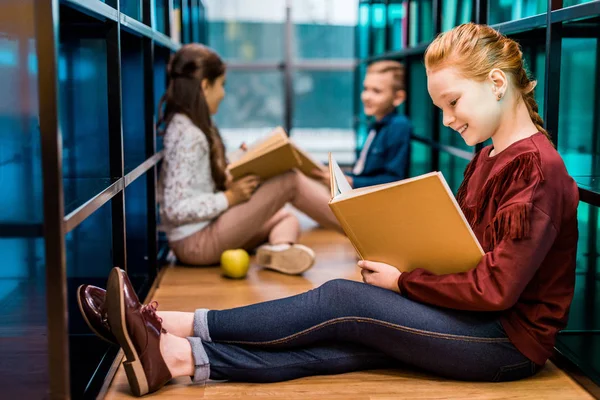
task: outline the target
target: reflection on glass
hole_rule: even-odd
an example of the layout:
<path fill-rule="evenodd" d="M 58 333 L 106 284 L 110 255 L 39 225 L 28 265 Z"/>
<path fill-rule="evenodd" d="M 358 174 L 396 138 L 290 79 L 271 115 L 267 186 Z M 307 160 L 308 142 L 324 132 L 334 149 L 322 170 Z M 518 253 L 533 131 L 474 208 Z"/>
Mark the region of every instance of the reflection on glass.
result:
<path fill-rule="evenodd" d="M 283 114 L 284 106 L 282 73 L 278 71 L 268 72 L 244 71 L 230 70 L 227 74 L 227 93 L 215 117 L 215 121 L 225 139 L 225 143 L 228 148 L 236 148 L 242 142 L 251 142 L 277 126 L 282 126 L 284 122 Z"/>
<path fill-rule="evenodd" d="M 0 187 L 7 188 L 0 197 L 0 222 L 42 223 L 43 215 L 40 140 L 37 100 L 37 61 L 35 53 L 35 42 L 26 38 L 0 38 L 0 86 L 5 94 L 0 100 Z"/>
<path fill-rule="evenodd" d="M 358 53 L 358 58 L 362 59 L 366 58 L 370 56 L 370 51 L 369 47 L 370 39 L 370 24 L 369 5 L 364 3 L 359 4 L 358 23 Z"/>
<path fill-rule="evenodd" d="M 158 109 L 159 102 L 166 90 L 166 70 L 169 57 L 169 52 L 164 49 L 157 47 L 155 50 L 155 56 L 153 68 L 154 78 L 154 102 L 156 109 L 156 115 L 158 116 L 160 112 Z M 162 135 L 156 135 L 156 147 L 159 152 L 162 148 Z"/>
<path fill-rule="evenodd" d="M 411 177 L 418 176 L 426 173 L 431 172 L 431 147 L 425 144 L 412 140 L 411 145 L 410 164 L 409 173 Z"/>
<path fill-rule="evenodd" d="M 372 12 L 371 26 L 373 37 L 373 44 L 372 55 L 378 55 L 384 53 L 386 50 L 386 7 L 384 4 L 380 4 L 376 3 L 371 5 L 371 14 Z"/>
<path fill-rule="evenodd" d="M 390 0 L 388 6 L 387 14 L 388 12 L 389 38 L 388 37 L 389 44 L 389 50 L 399 50 L 405 48 L 407 44 L 407 34 L 406 30 L 407 24 L 407 14 L 406 9 L 408 6 L 408 1 L 402 0 Z"/>
<path fill-rule="evenodd" d="M 147 203 L 147 190 L 146 179 L 140 177 L 129 185 L 125 190 L 125 194 L 126 233 L 127 258 L 128 270 L 128 275 L 144 274 L 148 273 L 148 257 L 152 256 L 148 251 L 148 221 L 147 216 L 148 212 Z"/>
<path fill-rule="evenodd" d="M 61 38 L 59 53 L 59 75 L 60 121 L 62 129 L 63 149 L 63 157 L 62 164 L 64 177 L 109 178 L 108 137 L 108 105 L 106 41 L 102 39 L 75 39 L 66 36 Z"/>
<path fill-rule="evenodd" d="M 166 30 L 165 11 L 169 8 L 165 0 L 155 0 L 155 24 L 154 29 L 162 33 L 166 34 Z"/>
<path fill-rule="evenodd" d="M 123 136 L 124 158 L 124 170 L 125 174 L 129 173 L 134 168 L 145 160 L 145 127 L 143 115 L 144 115 L 144 75 L 139 71 L 143 71 L 142 39 L 123 32 L 121 35 L 121 50 L 122 100 Z"/>
<path fill-rule="evenodd" d="M 409 104 L 409 117 L 413 124 L 415 134 L 424 137 L 432 138 L 432 128 L 431 124 L 432 118 L 432 103 L 430 98 L 426 89 L 427 85 L 427 79 L 424 65 L 422 61 L 421 60 L 411 61 L 408 67 L 410 70 L 410 81 L 407 96 L 407 100 Z"/>
<path fill-rule="evenodd" d="M 470 21 L 472 13 L 472 2 L 467 0 L 443 0 L 442 5 L 442 31 L 444 32 L 449 30 L 456 26 Z"/>
<path fill-rule="evenodd" d="M 284 23 L 259 22 L 261 23 L 252 22 L 222 21 L 210 21 L 209 28 L 210 46 L 214 49 L 225 59 L 229 61 L 235 60 L 240 62 L 263 61 L 281 61 L 284 57 Z"/>
<path fill-rule="evenodd" d="M 295 48 L 296 52 L 295 57 L 298 59 L 354 59 L 354 31 L 355 27 L 351 26 L 315 24 L 298 24 L 295 25 Z"/>
<path fill-rule="evenodd" d="M 291 136 L 305 149 L 322 161 L 327 160 L 327 151 L 335 152 L 337 161 L 342 162 L 341 158 L 353 160 L 355 148 L 355 134 L 353 128 L 353 117 L 354 75 L 352 71 L 297 71 L 294 77 L 294 110 Z"/>
<path fill-rule="evenodd" d="M 409 11 L 409 17 L 410 21 L 418 21 L 418 23 L 410 23 L 409 28 L 409 40 L 410 46 L 415 46 L 429 41 L 433 39 L 434 32 L 433 21 L 433 17 L 432 0 L 410 0 Z"/>
<path fill-rule="evenodd" d="M 598 87 L 596 72 L 596 57 L 597 39 L 563 39 L 560 86 L 558 148 L 566 163 L 567 169 L 572 176 L 595 176 L 599 173 L 598 164 L 598 147 L 593 145 L 594 139 L 593 132 L 595 119 L 600 118 L 594 108 L 594 101 L 595 91 L 589 89 Z"/>
<path fill-rule="evenodd" d="M 136 19 L 141 20 L 140 0 L 120 0 L 120 11 L 128 16 Z"/>
<path fill-rule="evenodd" d="M 563 8 L 568 7 L 575 5 L 586 3 L 593 1 L 595 0 L 563 0 Z"/>
<path fill-rule="evenodd" d="M 521 19 L 527 17 L 533 16 L 547 11 L 547 1 L 543 0 L 509 0 L 490 0 L 488 14 L 489 24 L 494 24 Z"/>
<path fill-rule="evenodd" d="M 578 209 L 578 224 L 579 236 L 577 252 L 576 283 L 574 296 L 568 323 L 566 330 L 585 330 L 600 329 L 600 320 L 598 312 L 600 305 L 600 297 L 596 296 L 589 296 L 597 293 L 600 288 L 600 281 L 596 278 L 596 274 L 589 274 L 588 271 L 597 271 L 597 257 L 594 256 L 598 250 L 600 236 L 598 231 L 600 227 L 598 224 L 598 209 L 585 203 L 580 202 Z M 589 240 L 590 236 L 596 236 L 596 243 Z M 590 244 L 596 248 L 590 248 Z"/>

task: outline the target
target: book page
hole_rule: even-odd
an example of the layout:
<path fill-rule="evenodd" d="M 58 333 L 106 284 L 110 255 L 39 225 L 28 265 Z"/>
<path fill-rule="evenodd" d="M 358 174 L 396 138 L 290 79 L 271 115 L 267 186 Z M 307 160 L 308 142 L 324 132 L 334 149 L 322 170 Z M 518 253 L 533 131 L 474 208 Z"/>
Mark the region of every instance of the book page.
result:
<path fill-rule="evenodd" d="M 337 162 L 330 153 L 330 171 L 333 178 L 335 182 L 336 194 L 335 192 L 334 199 L 337 195 L 341 195 L 345 193 L 350 192 L 353 190 L 342 171 Z"/>

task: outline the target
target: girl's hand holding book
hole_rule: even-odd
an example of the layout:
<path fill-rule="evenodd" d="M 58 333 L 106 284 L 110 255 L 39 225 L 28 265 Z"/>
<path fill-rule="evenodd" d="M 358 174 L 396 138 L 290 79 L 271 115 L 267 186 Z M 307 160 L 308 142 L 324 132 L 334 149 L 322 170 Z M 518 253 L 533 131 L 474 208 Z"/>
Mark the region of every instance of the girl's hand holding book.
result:
<path fill-rule="evenodd" d="M 225 191 L 225 195 L 227 198 L 230 207 L 237 205 L 244 202 L 248 201 L 260 183 L 260 178 L 255 175 L 250 175 L 237 180 L 230 183 L 229 188 Z"/>
<path fill-rule="evenodd" d="M 396 268 L 388 264 L 372 261 L 362 260 L 358 262 L 358 266 L 362 269 L 361 274 L 363 278 L 363 282 L 399 293 L 398 280 L 401 274 L 401 272 Z"/>

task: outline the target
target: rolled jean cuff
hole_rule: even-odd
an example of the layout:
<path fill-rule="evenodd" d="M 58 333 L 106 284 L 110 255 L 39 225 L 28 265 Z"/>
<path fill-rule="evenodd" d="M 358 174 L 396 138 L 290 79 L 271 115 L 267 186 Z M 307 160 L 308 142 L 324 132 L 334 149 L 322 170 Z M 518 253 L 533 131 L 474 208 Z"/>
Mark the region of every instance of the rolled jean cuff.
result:
<path fill-rule="evenodd" d="M 196 337 L 188 337 L 187 339 L 191 345 L 194 362 L 195 366 L 194 371 L 194 375 L 192 379 L 194 383 L 204 383 L 209 379 L 210 375 L 210 366 L 207 354 L 203 346 L 201 338 Z"/>
<path fill-rule="evenodd" d="M 193 326 L 193 330 L 194 336 L 199 338 L 206 342 L 212 342 L 209 332 L 208 327 L 208 323 L 207 316 L 209 309 L 197 309 L 194 314 Z"/>

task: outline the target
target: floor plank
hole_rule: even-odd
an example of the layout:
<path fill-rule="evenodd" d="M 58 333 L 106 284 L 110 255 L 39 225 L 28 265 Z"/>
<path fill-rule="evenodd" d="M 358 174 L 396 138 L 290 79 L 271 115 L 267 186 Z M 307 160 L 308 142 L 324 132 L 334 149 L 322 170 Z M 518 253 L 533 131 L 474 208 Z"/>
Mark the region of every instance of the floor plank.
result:
<path fill-rule="evenodd" d="M 147 396 L 178 399 L 317 399 L 321 400 L 336 399 L 360 400 L 415 399 L 592 399 L 592 397 L 565 373 L 549 362 L 545 368 L 535 377 L 521 381 L 497 384 L 487 383 L 457 382 L 407 370 L 384 370 L 361 372 L 332 376 L 318 376 L 271 384 L 230 383 L 210 382 L 205 385 L 191 385 L 188 378 L 177 379 L 157 393 Z M 301 241 L 315 250 L 317 254 L 316 265 L 300 277 L 287 276 L 252 266 L 246 280 L 230 280 L 222 277 L 218 268 L 201 268 L 171 267 L 165 272 L 154 297 L 160 304 L 160 310 L 192 311 L 200 307 L 218 309 L 233 307 L 293 295 L 315 287 L 333 278 L 360 279 L 353 248 L 344 236 L 317 229 L 305 233 Z M 115 377 L 106 398 L 112 400 L 132 397 L 125 376 L 121 367 Z"/>

